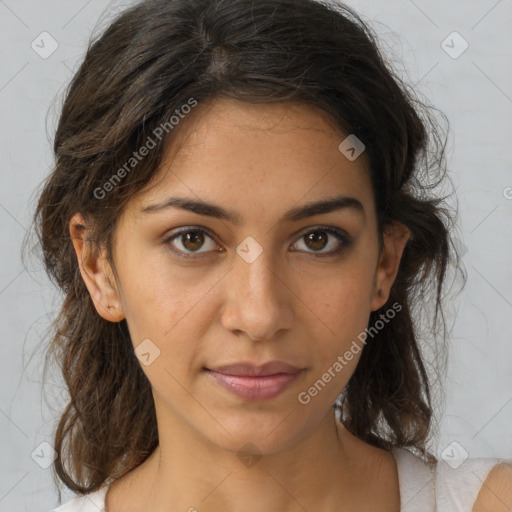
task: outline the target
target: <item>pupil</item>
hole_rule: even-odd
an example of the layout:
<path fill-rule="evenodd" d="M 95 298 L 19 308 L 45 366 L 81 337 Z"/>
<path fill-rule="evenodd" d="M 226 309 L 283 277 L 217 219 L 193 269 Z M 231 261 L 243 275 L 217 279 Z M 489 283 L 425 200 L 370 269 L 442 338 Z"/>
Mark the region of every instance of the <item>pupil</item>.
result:
<path fill-rule="evenodd" d="M 199 232 L 191 232 L 184 235 L 182 240 L 185 247 L 190 250 L 196 250 L 200 248 L 203 242 L 203 234 Z M 192 243 L 192 247 L 189 246 L 190 242 Z"/>
<path fill-rule="evenodd" d="M 311 233 L 307 236 L 307 240 L 313 244 L 313 248 L 312 246 L 308 244 L 309 247 L 316 250 L 321 249 L 325 247 L 326 237 L 326 236 L 325 232 L 321 231 L 316 231 L 318 232 Z"/>

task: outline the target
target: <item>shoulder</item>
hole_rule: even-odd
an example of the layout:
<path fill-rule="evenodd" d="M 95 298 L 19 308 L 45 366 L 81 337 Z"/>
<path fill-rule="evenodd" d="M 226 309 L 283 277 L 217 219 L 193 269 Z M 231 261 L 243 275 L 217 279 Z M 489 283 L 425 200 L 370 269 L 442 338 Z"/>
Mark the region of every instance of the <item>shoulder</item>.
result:
<path fill-rule="evenodd" d="M 481 488 L 476 501 L 474 505 L 473 512 L 509 512 L 512 508 L 512 465 L 505 463 L 494 465 L 487 478 L 484 482 Z"/>

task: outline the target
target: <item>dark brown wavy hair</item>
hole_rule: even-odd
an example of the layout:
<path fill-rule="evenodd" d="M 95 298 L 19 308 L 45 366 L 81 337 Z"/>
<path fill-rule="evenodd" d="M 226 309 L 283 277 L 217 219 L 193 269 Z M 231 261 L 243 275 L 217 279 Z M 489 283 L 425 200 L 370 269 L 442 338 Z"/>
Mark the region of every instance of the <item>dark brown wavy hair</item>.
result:
<path fill-rule="evenodd" d="M 411 231 L 387 305 L 371 313 L 369 325 L 373 325 L 389 305 L 397 301 L 403 308 L 393 321 L 388 322 L 365 347 L 356 369 L 347 386 L 341 417 L 347 429 L 363 441 L 380 448 L 407 447 L 430 462 L 438 459 L 426 448 L 435 424 L 432 377 L 420 341 L 429 349 L 435 346 L 440 325 L 443 344 L 446 338 L 443 289 L 448 265 L 460 266 L 450 232 L 456 216 L 438 190 L 447 178 L 445 159 L 446 137 L 432 111 L 399 76 L 380 51 L 372 28 L 345 5 L 309 0 L 145 0 L 120 13 L 95 40 L 91 37 L 84 60 L 67 88 L 54 141 L 55 167 L 42 186 L 33 220 L 47 273 L 63 294 L 63 305 L 52 326 L 52 339 L 45 358 L 57 360 L 70 396 L 55 433 L 54 479 L 80 495 L 93 492 L 106 482 L 119 478 L 145 461 L 159 444 L 152 389 L 134 352 L 125 320 L 112 324 L 98 315 L 80 273 L 69 232 L 70 218 L 79 211 L 93 229 L 89 242 L 106 248 L 111 265 L 112 236 L 124 207 L 156 174 L 171 131 L 100 200 L 98 191 L 160 127 L 193 98 L 199 103 L 225 96 L 252 103 L 295 102 L 311 105 L 328 114 L 343 132 L 356 135 L 365 144 L 376 205 L 380 243 L 385 226 L 394 220 L 404 223 Z M 422 330 L 426 310 L 433 312 Z M 439 375 L 439 358 L 433 370 Z"/>

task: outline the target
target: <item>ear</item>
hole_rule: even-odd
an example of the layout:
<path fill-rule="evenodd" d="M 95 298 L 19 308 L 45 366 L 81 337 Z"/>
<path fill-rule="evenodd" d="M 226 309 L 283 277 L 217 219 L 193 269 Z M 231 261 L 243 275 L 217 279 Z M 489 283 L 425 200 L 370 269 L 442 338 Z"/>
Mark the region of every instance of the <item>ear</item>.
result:
<path fill-rule="evenodd" d="M 100 251 L 93 249 L 92 244 L 87 238 L 87 226 L 82 214 L 76 213 L 72 218 L 69 225 L 70 234 L 77 258 L 81 274 L 85 284 L 90 294 L 96 309 L 99 315 L 106 320 L 112 322 L 118 322 L 125 318 L 122 308 L 119 294 L 114 275 L 106 257 L 104 249 Z"/>
<path fill-rule="evenodd" d="M 410 230 L 401 222 L 396 221 L 385 227 L 383 235 L 383 243 L 376 272 L 371 301 L 371 310 L 374 311 L 383 306 L 388 300 L 391 288 L 397 275 L 403 251 L 410 237 Z"/>

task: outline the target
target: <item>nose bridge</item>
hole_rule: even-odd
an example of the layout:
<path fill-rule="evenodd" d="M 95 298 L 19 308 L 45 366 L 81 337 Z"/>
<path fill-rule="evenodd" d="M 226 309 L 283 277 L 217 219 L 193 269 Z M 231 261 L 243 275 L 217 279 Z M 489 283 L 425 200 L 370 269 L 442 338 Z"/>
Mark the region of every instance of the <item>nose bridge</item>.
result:
<path fill-rule="evenodd" d="M 236 250 L 237 256 L 235 260 L 236 273 L 242 287 L 249 295 L 251 299 L 258 299 L 259 296 L 266 295 L 273 295 L 276 278 L 275 261 L 270 244 L 270 237 L 266 235 L 259 235 L 259 239 L 261 243 L 253 236 L 246 237 L 239 245 Z M 267 301 L 271 297 L 266 297 Z"/>
<path fill-rule="evenodd" d="M 276 332 L 282 328 L 289 328 L 291 316 L 285 290 L 286 287 L 277 275 L 276 260 L 270 246 L 270 237 L 266 236 L 267 243 L 260 244 L 255 237 L 249 236 L 240 243 L 236 249 L 229 284 L 229 290 L 226 307 L 229 312 L 224 318 L 225 327 L 231 330 L 245 331 L 252 339 L 261 339 L 272 338 Z M 278 261 L 277 267 L 281 267 Z"/>

